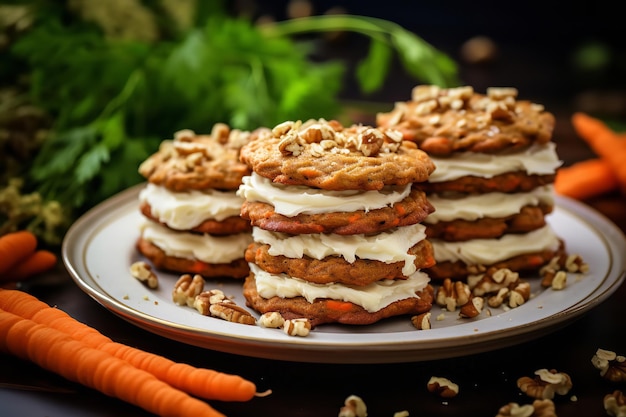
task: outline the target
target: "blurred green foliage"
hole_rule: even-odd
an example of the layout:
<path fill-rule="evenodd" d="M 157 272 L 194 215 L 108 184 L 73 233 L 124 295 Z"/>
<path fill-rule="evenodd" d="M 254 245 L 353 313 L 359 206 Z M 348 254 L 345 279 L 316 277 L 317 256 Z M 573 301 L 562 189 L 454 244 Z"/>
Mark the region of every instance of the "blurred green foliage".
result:
<path fill-rule="evenodd" d="M 260 126 L 271 127 L 286 120 L 317 118 L 336 119 L 342 110 L 339 95 L 346 76 L 346 62 L 311 60 L 316 45 L 310 35 L 321 32 L 351 31 L 369 38 L 371 47 L 354 74 L 364 95 L 382 87 L 395 52 L 409 74 L 419 82 L 448 86 L 458 85 L 456 63 L 417 36 L 385 20 L 351 15 L 317 16 L 258 25 L 248 18 L 231 14 L 223 1 L 165 0 L 110 0 L 99 2 L 84 0 L 14 2 L 0 7 L 0 26 L 4 38 L 0 49 L 2 89 L 18 90 L 18 97 L 41 114 L 27 126 L 17 127 L 12 121 L 19 116 L 15 105 L 0 116 L 0 169 L 3 173 L 0 184 L 0 233 L 22 228 L 32 228 L 52 244 L 60 243 L 64 228 L 85 211 L 118 192 L 143 180 L 136 171 L 140 163 L 158 148 L 160 142 L 182 128 L 207 133 L 215 122 L 224 122 L 235 128 L 250 130 Z M 31 151 L 17 155 L 17 142 L 31 142 Z M 38 210 L 24 209 L 23 195 L 38 206 Z M 51 202 L 61 209 L 49 210 Z"/>

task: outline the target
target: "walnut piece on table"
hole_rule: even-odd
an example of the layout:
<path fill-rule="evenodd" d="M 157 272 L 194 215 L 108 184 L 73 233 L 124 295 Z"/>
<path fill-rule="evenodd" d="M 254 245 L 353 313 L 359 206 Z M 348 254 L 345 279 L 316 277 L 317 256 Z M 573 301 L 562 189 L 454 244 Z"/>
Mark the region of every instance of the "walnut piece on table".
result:
<path fill-rule="evenodd" d="M 447 378 L 432 376 L 429 380 L 427 384 L 427 388 L 429 392 L 434 393 L 438 395 L 443 398 L 451 398 L 456 396 L 459 392 L 459 386 L 448 379 Z"/>
<path fill-rule="evenodd" d="M 569 392 L 573 385 L 570 377 L 568 374 L 551 369 L 540 369 L 534 372 L 536 376 L 533 378 L 525 376 L 518 379 L 517 384 L 518 388 L 528 396 L 538 399 L 553 399 L 555 394 L 564 395 Z"/>
<path fill-rule="evenodd" d="M 602 349 L 598 349 L 592 358 L 591 361 L 594 367 L 599 370 L 602 377 L 613 382 L 621 382 L 626 381 L 626 356 L 618 355 L 612 351 Z"/>
<path fill-rule="evenodd" d="M 626 417 L 626 397 L 621 390 L 616 390 L 612 393 L 604 396 L 603 403 L 605 410 L 609 416 L 618 417 Z"/>
<path fill-rule="evenodd" d="M 518 403 L 512 402 L 505 405 L 500 408 L 496 417 L 557 417 L 554 402 L 550 399 L 535 399 L 532 404 L 519 405 Z"/>
<path fill-rule="evenodd" d="M 361 397 L 354 395 L 350 395 L 345 399 L 344 404 L 340 409 L 338 417 L 367 417 L 367 408 L 365 403 Z"/>

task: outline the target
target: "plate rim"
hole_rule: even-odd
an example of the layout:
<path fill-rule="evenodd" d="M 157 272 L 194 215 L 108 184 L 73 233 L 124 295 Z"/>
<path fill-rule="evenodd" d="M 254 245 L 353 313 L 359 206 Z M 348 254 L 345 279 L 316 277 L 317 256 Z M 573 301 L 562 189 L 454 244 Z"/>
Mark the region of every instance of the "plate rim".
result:
<path fill-rule="evenodd" d="M 102 214 L 106 213 L 105 220 L 121 210 L 128 210 L 145 184 L 140 183 L 121 192 L 104 201 L 86 212 L 70 226 L 62 242 L 62 259 L 71 277 L 81 290 L 112 313 L 143 329 L 170 339 L 204 348 L 230 353 L 261 358 L 310 362 L 335 363 L 378 363 L 407 362 L 463 356 L 509 346 L 520 343 L 514 336 L 524 336 L 522 342 L 542 336 L 568 324 L 604 301 L 616 291 L 626 278 L 626 268 L 622 267 L 621 271 L 608 270 L 605 279 L 581 301 L 553 315 L 531 322 L 517 325 L 511 328 L 465 335 L 460 342 L 440 346 L 441 340 L 416 340 L 388 343 L 362 345 L 357 342 L 346 342 L 330 345 L 319 344 L 306 338 L 270 339 L 244 338 L 223 332 L 200 332 L 188 326 L 155 317 L 127 306 L 102 290 L 96 282 L 83 276 L 80 271 L 86 268 L 86 250 L 74 247 L 74 242 L 86 241 L 104 221 Z M 566 197 L 555 195 L 555 206 L 574 214 L 585 221 L 604 241 L 615 262 L 623 262 L 617 256 L 620 250 L 626 254 L 626 240 L 621 230 L 601 213 L 579 201 Z M 79 261 L 71 254 L 77 249 L 83 254 Z"/>

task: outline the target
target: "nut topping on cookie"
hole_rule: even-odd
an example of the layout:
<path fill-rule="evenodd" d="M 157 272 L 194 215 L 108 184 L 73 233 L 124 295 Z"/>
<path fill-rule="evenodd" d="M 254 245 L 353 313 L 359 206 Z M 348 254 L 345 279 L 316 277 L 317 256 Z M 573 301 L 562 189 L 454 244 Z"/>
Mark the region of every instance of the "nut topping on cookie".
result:
<path fill-rule="evenodd" d="M 400 144 L 401 136 L 399 132 L 391 130 L 384 132 L 368 126 L 356 125 L 345 128 L 335 121 L 327 121 L 323 119 L 311 120 L 304 123 L 289 121 L 280 124 L 272 130 L 274 136 L 280 138 L 278 147 L 282 154 L 296 156 L 300 155 L 307 146 L 311 148 L 311 155 L 319 157 L 325 152 L 347 154 L 351 152 L 359 152 L 366 156 L 375 156 L 380 152 L 395 152 Z"/>
<path fill-rule="evenodd" d="M 307 186 L 327 190 L 359 190 L 363 191 L 380 190 L 386 186 L 406 185 L 412 183 L 425 182 L 436 167 L 426 153 L 418 149 L 414 143 L 403 140 L 402 133 L 394 129 L 383 129 L 362 125 L 353 125 L 345 127 L 335 120 L 312 119 L 305 122 L 299 121 L 286 121 L 274 127 L 269 135 L 264 135 L 242 147 L 240 160 L 248 165 L 256 174 L 269 179 L 278 184 Z"/>
<path fill-rule="evenodd" d="M 545 110 L 543 106 L 523 100 L 517 100 L 518 91 L 514 88 L 488 88 L 486 94 L 478 94 L 469 86 L 445 89 L 429 85 L 418 85 L 412 91 L 411 101 L 397 102 L 391 112 L 377 114 L 377 124 L 382 129 L 395 129 L 401 131 L 406 139 L 416 142 L 420 148 L 433 155 L 447 155 L 453 152 L 466 151 L 490 153 L 513 149 L 524 148 L 534 143 L 545 143 L 550 142 L 555 122 L 554 116 Z"/>
<path fill-rule="evenodd" d="M 173 139 L 162 141 L 158 151 L 146 159 L 139 167 L 139 173 L 151 183 L 163 186 L 173 191 L 201 190 L 209 188 L 224 190 L 235 190 L 241 182 L 241 178 L 250 173 L 246 165 L 239 161 L 239 150 L 246 143 L 265 133 L 269 134 L 269 129 L 261 128 L 251 132 L 232 129 L 222 123 L 217 123 L 213 127 L 210 135 L 199 135 L 188 129 L 182 130 L 175 133 Z"/>

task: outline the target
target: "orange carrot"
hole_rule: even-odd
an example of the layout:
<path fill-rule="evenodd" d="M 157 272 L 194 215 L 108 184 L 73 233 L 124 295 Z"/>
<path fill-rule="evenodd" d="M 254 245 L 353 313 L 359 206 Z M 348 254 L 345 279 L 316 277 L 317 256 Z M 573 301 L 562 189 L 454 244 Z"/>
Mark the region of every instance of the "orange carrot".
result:
<path fill-rule="evenodd" d="M 57 264 L 57 256 L 48 250 L 40 249 L 33 252 L 27 257 L 16 264 L 9 270 L 2 275 L 1 281 L 19 281 L 41 273 L 51 269 Z"/>
<path fill-rule="evenodd" d="M 608 162 L 600 158 L 595 158 L 578 162 L 569 166 L 560 168 L 557 172 L 554 184 L 555 191 L 559 194 L 573 198 L 582 200 L 597 196 L 618 189 L 619 182 L 613 170 Z"/>
<path fill-rule="evenodd" d="M 174 416 L 179 417 L 185 416 L 194 417 L 224 417 L 221 413 L 202 400 L 196 399 L 158 379 L 153 375 L 103 351 L 89 347 L 67 334 L 0 309 L 0 351 L 28 360 L 67 379 L 97 390 L 109 396 L 118 398 L 162 417 Z"/>
<path fill-rule="evenodd" d="M 28 231 L 24 230 L 10 233 L 0 236 L 0 276 L 2 276 L 15 265 L 26 258 L 36 250 L 37 244 L 37 240 L 34 234 Z"/>
<path fill-rule="evenodd" d="M 608 162 L 615 174 L 619 182 L 619 187 L 622 192 L 626 194 L 626 141 L 604 123 L 600 120 L 581 112 L 573 113 L 572 120 L 573 126 L 579 135 L 591 148 L 598 156 Z"/>
<path fill-rule="evenodd" d="M 240 376 L 220 372 L 204 368 L 197 368 L 187 364 L 174 362 L 162 356 L 154 354 L 119 343 L 113 341 L 93 328 L 75 319 L 61 309 L 51 307 L 35 297 L 25 292 L 18 290 L 0 290 L 0 308 L 22 317 L 50 327 L 63 332 L 91 347 L 108 353 L 137 367 L 153 374 L 158 378 L 179 389 L 199 397 L 224 401 L 250 401 L 256 394 L 256 385 Z"/>

